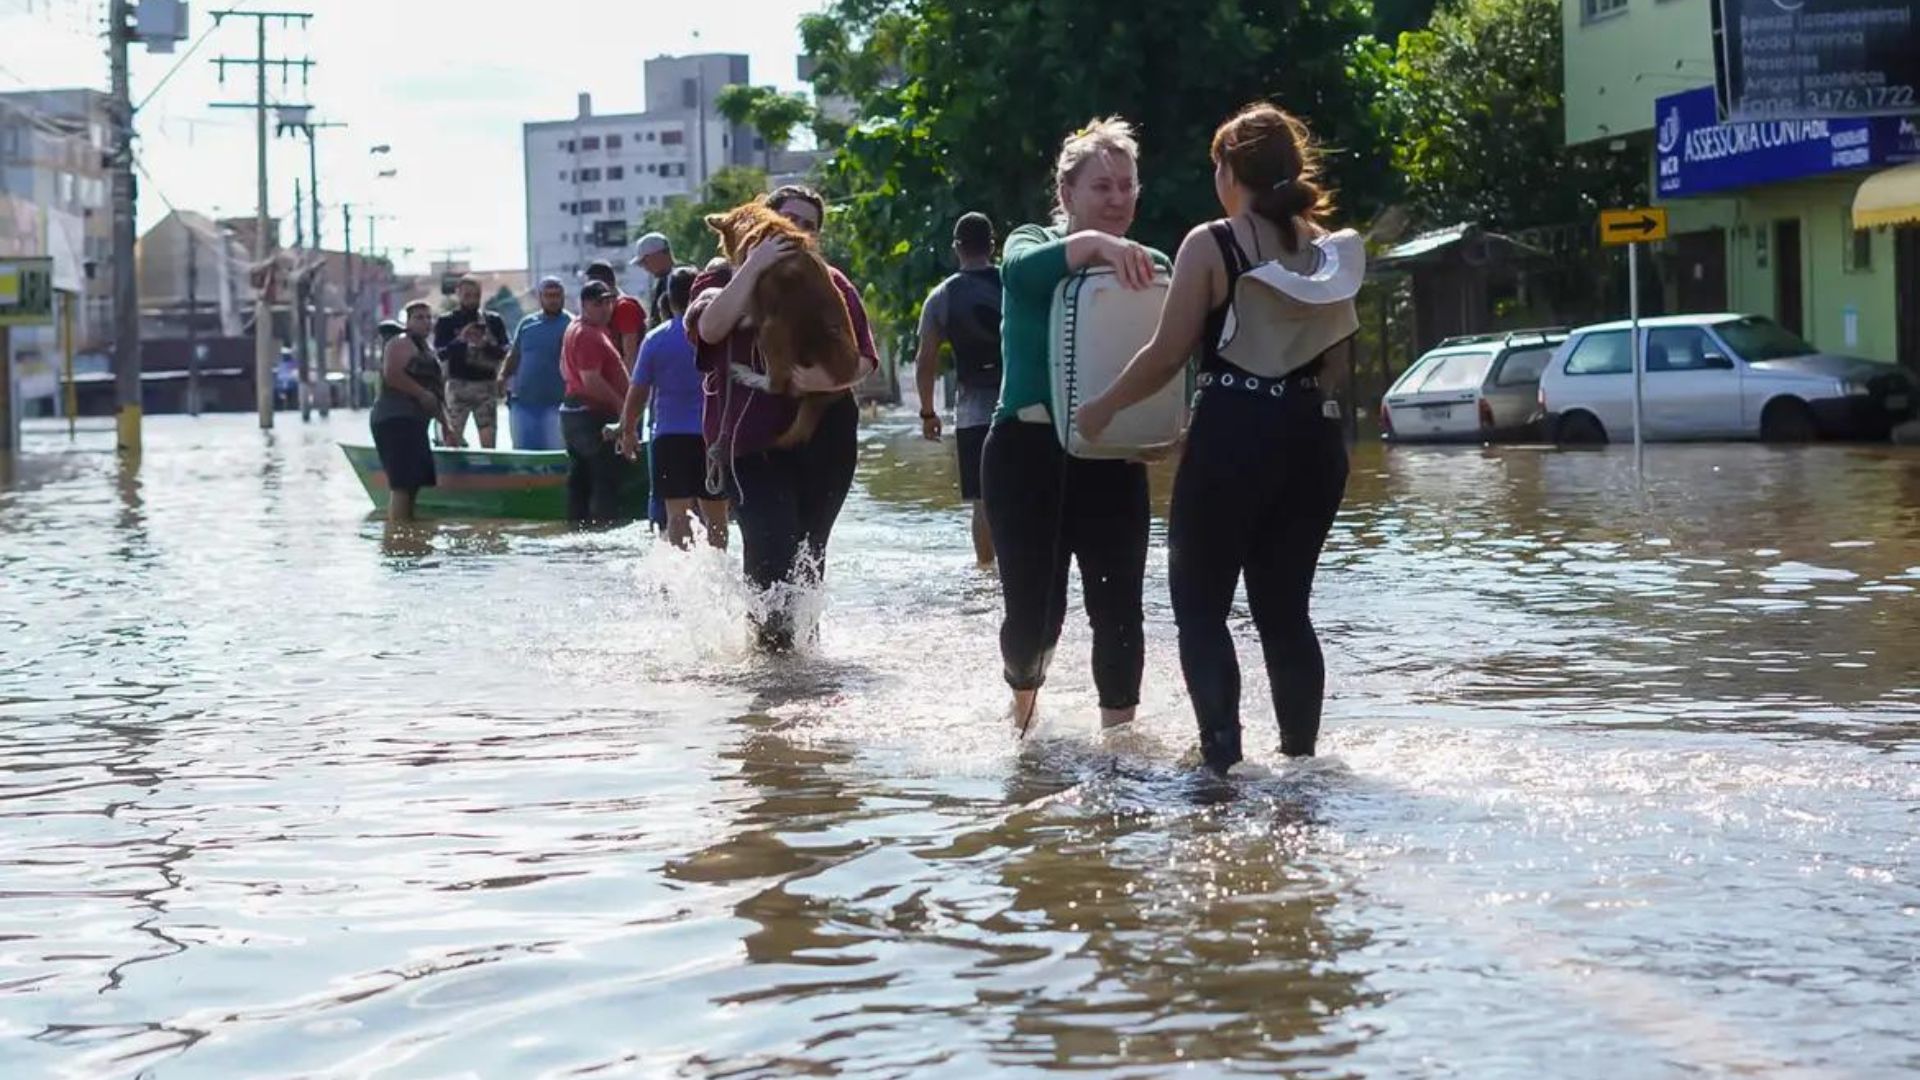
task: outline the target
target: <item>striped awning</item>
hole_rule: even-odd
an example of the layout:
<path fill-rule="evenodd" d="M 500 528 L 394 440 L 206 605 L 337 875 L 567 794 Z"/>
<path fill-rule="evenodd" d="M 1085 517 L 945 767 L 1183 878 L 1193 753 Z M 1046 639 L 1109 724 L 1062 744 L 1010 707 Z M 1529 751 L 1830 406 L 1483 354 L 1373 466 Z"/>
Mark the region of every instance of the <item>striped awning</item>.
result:
<path fill-rule="evenodd" d="M 1855 229 L 1920 222 L 1920 162 L 1895 167 L 1872 175 L 1862 184 L 1855 197 L 1852 208 L 1852 220 Z"/>

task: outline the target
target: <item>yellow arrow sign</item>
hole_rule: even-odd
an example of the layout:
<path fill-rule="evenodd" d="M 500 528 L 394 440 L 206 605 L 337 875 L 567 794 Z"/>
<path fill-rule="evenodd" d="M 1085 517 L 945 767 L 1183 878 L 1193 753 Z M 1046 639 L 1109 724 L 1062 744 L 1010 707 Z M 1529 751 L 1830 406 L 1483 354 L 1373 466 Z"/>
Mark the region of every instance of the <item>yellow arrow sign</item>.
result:
<path fill-rule="evenodd" d="M 1656 208 L 1601 210 L 1599 221 L 1601 240 L 1604 245 L 1618 245 L 1663 240 L 1668 237 L 1668 215 L 1666 209 Z"/>

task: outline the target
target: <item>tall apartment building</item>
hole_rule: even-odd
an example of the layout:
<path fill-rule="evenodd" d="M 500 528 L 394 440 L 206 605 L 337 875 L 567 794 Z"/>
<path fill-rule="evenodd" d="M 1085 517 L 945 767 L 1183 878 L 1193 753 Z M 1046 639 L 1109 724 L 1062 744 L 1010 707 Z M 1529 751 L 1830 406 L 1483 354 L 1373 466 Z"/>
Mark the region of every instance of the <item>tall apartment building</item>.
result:
<path fill-rule="evenodd" d="M 647 211 L 699 191 L 709 176 L 730 165 L 752 165 L 757 159 L 752 131 L 726 122 L 713 103 L 724 86 L 748 82 L 748 58 L 744 55 L 708 54 L 651 59 L 644 66 L 645 108 L 643 112 L 595 115 L 589 94 L 580 94 L 578 113 L 571 119 L 523 124 L 528 274 L 533 281 L 551 273 L 573 283 L 588 264 L 600 258 L 615 264 L 628 291 L 644 292 L 644 275 L 629 266 L 632 227 Z"/>
<path fill-rule="evenodd" d="M 40 252 L 54 256 L 56 280 L 79 289 L 83 299 L 77 311 L 75 345 L 80 352 L 103 351 L 110 345 L 112 333 L 111 273 L 112 229 L 109 178 L 104 166 L 111 136 L 108 95 L 87 88 L 0 93 L 0 194 L 34 209 L 25 231 L 39 231 Z M 20 237 L 29 246 L 33 238 Z"/>

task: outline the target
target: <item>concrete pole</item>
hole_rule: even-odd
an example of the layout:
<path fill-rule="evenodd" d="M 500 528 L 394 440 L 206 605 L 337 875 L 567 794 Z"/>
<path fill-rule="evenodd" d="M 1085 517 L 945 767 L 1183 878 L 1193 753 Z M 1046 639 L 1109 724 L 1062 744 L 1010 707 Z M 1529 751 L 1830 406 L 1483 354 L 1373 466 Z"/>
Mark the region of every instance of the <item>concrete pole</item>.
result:
<path fill-rule="evenodd" d="M 129 7 L 127 0 L 111 0 L 108 27 L 114 136 L 111 154 L 113 282 L 117 446 L 120 452 L 137 457 L 142 449 L 142 396 L 137 281 L 135 270 L 135 195 L 133 171 L 133 120 L 128 63 Z"/>
<path fill-rule="evenodd" d="M 274 423 L 274 355 L 271 311 L 268 299 L 268 287 L 274 276 L 269 265 L 268 170 L 266 21 L 256 17 L 257 46 L 256 82 L 257 198 L 254 263 L 262 279 L 261 287 L 256 290 L 255 315 L 256 398 L 259 428 L 270 431 Z"/>

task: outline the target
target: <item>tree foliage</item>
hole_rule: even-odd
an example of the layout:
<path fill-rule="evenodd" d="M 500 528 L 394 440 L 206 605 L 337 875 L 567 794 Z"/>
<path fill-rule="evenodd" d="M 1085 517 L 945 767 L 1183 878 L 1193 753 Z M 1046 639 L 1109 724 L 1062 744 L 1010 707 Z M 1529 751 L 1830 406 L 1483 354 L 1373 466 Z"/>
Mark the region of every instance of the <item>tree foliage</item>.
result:
<path fill-rule="evenodd" d="M 1356 46 L 1367 41 L 1368 9 L 1361 0 L 1114 0 L 1095 6 L 1070 0 L 836 0 L 802 23 L 803 42 L 814 63 L 815 93 L 851 98 L 861 119 L 845 131 L 822 132 L 836 149 L 820 177 L 835 205 L 832 230 L 880 323 L 900 330 L 911 326 L 921 298 L 946 270 L 952 221 L 967 209 L 986 212 L 1002 230 L 1046 218 L 1053 201 L 1051 173 L 1060 140 L 1093 117 L 1119 113 L 1140 127 L 1144 192 L 1135 237 L 1169 250 L 1191 226 L 1218 214 L 1207 149 L 1213 126 L 1249 100 L 1270 99 L 1306 117 L 1331 152 L 1328 163 L 1347 215 L 1365 214 L 1393 193 L 1391 176 L 1377 164 L 1384 156 Z"/>
<path fill-rule="evenodd" d="M 1603 146 L 1564 146 L 1562 15 L 1559 0 L 1457 0 L 1437 11 L 1427 29 L 1403 34 L 1390 62 L 1376 52 L 1381 81 L 1389 88 L 1380 118 L 1393 130 L 1390 164 L 1405 177 L 1407 196 L 1418 216 L 1430 224 L 1470 221 L 1500 229 L 1591 223 L 1600 207 L 1635 204 L 1646 197 L 1647 171 L 1645 153 L 1616 153 Z"/>
<path fill-rule="evenodd" d="M 668 238 L 677 262 L 701 267 L 717 253 L 717 238 L 704 222 L 706 215 L 725 211 L 763 196 L 768 190 L 767 176 L 762 170 L 740 167 L 730 167 L 716 171 L 696 198 L 675 200 L 647 212 L 638 224 L 641 233 L 658 231 Z"/>
<path fill-rule="evenodd" d="M 722 89 L 715 99 L 717 110 L 732 123 L 745 125 L 754 130 L 763 143 L 765 167 L 771 173 L 773 155 L 776 149 L 789 143 L 795 130 L 813 118 L 815 109 L 804 96 L 781 93 L 773 87 L 733 84 Z"/>

